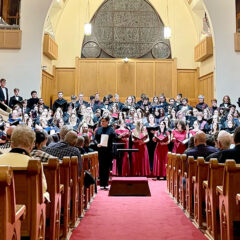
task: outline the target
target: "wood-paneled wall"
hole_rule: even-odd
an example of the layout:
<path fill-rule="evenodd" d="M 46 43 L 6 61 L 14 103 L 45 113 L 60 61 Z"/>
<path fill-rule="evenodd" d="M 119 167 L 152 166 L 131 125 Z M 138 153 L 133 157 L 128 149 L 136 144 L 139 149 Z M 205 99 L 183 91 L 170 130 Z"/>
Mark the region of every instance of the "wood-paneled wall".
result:
<path fill-rule="evenodd" d="M 51 104 L 51 97 L 54 93 L 55 95 L 55 80 L 54 76 L 43 70 L 42 71 L 42 77 L 41 94 L 42 99 L 43 97 L 44 103 L 48 106 L 52 105 Z"/>
<path fill-rule="evenodd" d="M 121 101 L 125 101 L 126 97 L 134 94 L 138 100 L 141 93 L 145 93 L 151 98 L 156 95 L 164 93 L 167 98 L 172 97 L 176 97 L 177 93 L 182 93 L 184 97 L 188 97 L 190 105 L 196 105 L 198 101 L 198 95 L 205 95 L 205 102 L 209 104 L 214 96 L 213 72 L 200 78 L 198 69 L 176 69 L 176 60 L 130 60 L 127 64 L 120 59 L 82 59 L 76 58 L 76 68 L 54 68 L 53 72 L 53 76 L 43 70 L 42 91 L 42 97 L 47 104 L 56 99 L 58 91 L 63 91 L 65 99 L 70 100 L 70 95 L 77 95 L 83 92 L 85 100 L 89 101 L 89 96 L 99 92 L 101 97 L 109 93 L 113 94 L 118 93 Z"/>
<path fill-rule="evenodd" d="M 197 104 L 198 90 L 199 83 L 198 78 L 199 73 L 198 69 L 178 69 L 177 86 L 177 91 L 178 93 L 182 93 L 183 97 L 187 97 L 190 105 L 195 105 Z"/>
<path fill-rule="evenodd" d="M 205 96 L 205 102 L 210 105 L 211 103 L 211 101 L 214 97 L 214 75 L 213 73 L 209 73 L 209 74 L 203 76 L 199 78 L 199 94 L 200 94 Z"/>
<path fill-rule="evenodd" d="M 164 93 L 166 97 L 176 96 L 177 92 L 177 76 L 176 59 L 170 60 L 161 60 L 131 59 L 128 63 L 124 63 L 122 59 L 84 59 L 76 58 L 76 79 L 77 93 L 82 92 L 85 96 L 89 96 L 99 92 L 101 96 L 111 93 L 113 94 L 117 92 L 121 97 L 125 98 L 130 95 L 134 95 L 138 97 L 143 93 L 147 94 L 150 97 Z"/>

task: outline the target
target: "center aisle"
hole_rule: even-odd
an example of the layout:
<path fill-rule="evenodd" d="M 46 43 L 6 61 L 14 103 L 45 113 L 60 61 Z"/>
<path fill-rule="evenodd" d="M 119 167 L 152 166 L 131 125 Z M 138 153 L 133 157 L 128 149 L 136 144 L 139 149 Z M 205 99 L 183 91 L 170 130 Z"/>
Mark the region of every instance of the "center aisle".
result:
<path fill-rule="evenodd" d="M 154 181 L 149 179 L 149 184 L 152 196 L 150 197 L 108 197 L 108 191 L 99 191 L 90 208 L 79 225 L 72 234 L 71 240 L 132 240 L 157 240 L 161 239 L 180 240 L 207 239 L 198 229 L 197 230 L 183 212 L 171 198 L 166 191 L 166 181 Z"/>

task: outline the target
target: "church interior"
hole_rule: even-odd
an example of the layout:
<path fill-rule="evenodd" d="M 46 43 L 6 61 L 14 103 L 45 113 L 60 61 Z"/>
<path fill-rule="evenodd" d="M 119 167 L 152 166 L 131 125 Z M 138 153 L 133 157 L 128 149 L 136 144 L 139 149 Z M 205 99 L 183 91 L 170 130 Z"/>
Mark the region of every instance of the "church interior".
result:
<path fill-rule="evenodd" d="M 239 92 L 240 60 L 240 0 L 43 0 L 0 0 L 0 202 L 0 239 L 52 239 L 90 240 L 167 239 L 187 240 L 196 239 L 232 240 L 240 238 L 240 96 Z M 17 161 L 18 155 L 26 155 L 23 165 L 12 163 Z M 54 140 L 55 134 L 59 140 Z"/>

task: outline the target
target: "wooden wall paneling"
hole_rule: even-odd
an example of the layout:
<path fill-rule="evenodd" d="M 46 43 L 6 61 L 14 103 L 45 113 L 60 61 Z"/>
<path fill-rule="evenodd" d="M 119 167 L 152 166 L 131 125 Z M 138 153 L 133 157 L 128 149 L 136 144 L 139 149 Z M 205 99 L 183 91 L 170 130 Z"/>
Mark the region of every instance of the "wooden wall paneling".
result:
<path fill-rule="evenodd" d="M 63 91 L 63 94 L 66 96 L 70 96 L 75 94 L 75 68 L 56 68 L 56 77 L 57 87 L 56 96 L 58 91 Z"/>
<path fill-rule="evenodd" d="M 194 52 L 194 58 L 196 62 L 201 62 L 205 60 L 211 56 L 213 55 L 213 44 L 212 37 L 206 37 L 195 47 Z"/>
<path fill-rule="evenodd" d="M 58 58 L 58 46 L 54 39 L 48 34 L 46 33 L 44 34 L 43 49 L 43 54 L 49 58 L 49 59 L 53 60 L 57 60 Z"/>
<path fill-rule="evenodd" d="M 105 96 L 111 93 L 113 95 L 115 94 L 117 89 L 116 76 L 116 61 L 100 61 L 98 64 L 98 90 L 100 94 L 101 92 L 100 96 Z"/>
<path fill-rule="evenodd" d="M 153 82 L 155 78 L 153 70 L 154 70 L 154 62 L 144 61 L 140 61 L 142 62 L 136 62 L 136 97 L 138 97 L 143 93 L 144 93 L 150 97 L 151 97 L 154 95 Z"/>
<path fill-rule="evenodd" d="M 214 98 L 214 77 L 213 73 L 209 73 L 209 74 L 203 76 L 199 78 L 199 94 L 201 94 L 205 96 L 205 102 L 210 105 L 211 103 L 211 99 Z"/>
<path fill-rule="evenodd" d="M 166 61 L 162 62 L 156 62 L 155 64 L 156 68 L 155 69 L 155 76 L 156 81 L 155 86 L 155 95 L 159 96 L 162 93 L 164 93 L 167 98 L 172 97 L 172 76 L 173 78 L 172 69 L 172 61 Z"/>
<path fill-rule="evenodd" d="M 0 49 L 19 49 L 21 48 L 22 36 L 22 31 L 20 30 L 11 30 L 1 29 L 0 32 Z"/>
<path fill-rule="evenodd" d="M 196 83 L 197 75 L 197 70 L 195 69 L 178 69 L 177 89 L 177 92 L 183 94 L 183 97 L 193 98 L 197 98 L 197 93 L 195 90 L 197 87 L 197 81 Z"/>
<path fill-rule="evenodd" d="M 48 106 L 52 105 L 51 104 L 51 96 L 55 93 L 53 92 L 55 89 L 55 81 L 54 76 L 43 70 L 42 71 L 42 77 L 41 94 L 42 99 L 43 97 L 44 103 Z"/>
<path fill-rule="evenodd" d="M 173 97 L 177 95 L 178 94 L 177 89 L 177 80 L 178 82 L 177 75 L 177 59 L 175 58 L 173 59 L 172 70 L 172 91 L 171 96 Z"/>
<path fill-rule="evenodd" d="M 79 60 L 79 65 L 78 75 L 79 73 L 78 84 L 79 88 L 78 89 L 78 93 L 82 93 L 86 96 L 90 96 L 95 94 L 98 90 L 97 82 L 98 76 L 98 69 L 97 64 L 98 64 L 97 60 L 89 60 L 91 61 L 84 60 L 86 61 Z"/>
<path fill-rule="evenodd" d="M 116 71 L 117 69 L 117 92 L 121 98 L 125 98 L 123 99 L 125 100 L 127 96 L 131 96 L 131 95 L 135 94 L 135 89 L 136 91 L 135 84 L 135 78 L 136 80 L 135 71 L 135 63 L 133 62 L 123 63 L 125 62 L 117 62 Z"/>

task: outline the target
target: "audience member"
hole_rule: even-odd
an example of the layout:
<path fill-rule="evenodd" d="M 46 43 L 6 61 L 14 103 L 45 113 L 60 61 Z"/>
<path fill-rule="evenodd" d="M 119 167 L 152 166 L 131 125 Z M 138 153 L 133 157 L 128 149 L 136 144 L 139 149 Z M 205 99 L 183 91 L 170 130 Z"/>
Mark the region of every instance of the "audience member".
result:
<path fill-rule="evenodd" d="M 240 127 L 237 127 L 233 135 L 233 139 L 235 144 L 235 147 L 232 149 L 223 150 L 220 159 L 219 157 L 219 162 L 222 163 L 223 163 L 228 159 L 233 159 L 237 162 L 235 163 L 240 163 Z"/>
<path fill-rule="evenodd" d="M 218 149 L 221 151 L 215 152 L 213 153 L 208 156 L 205 160 L 205 161 L 209 161 L 211 158 L 215 158 L 219 159 L 221 156 L 223 150 L 225 150 L 229 149 L 232 141 L 232 138 L 231 134 L 230 134 L 226 131 L 225 130 L 221 130 L 218 135 L 217 139 L 217 143 Z"/>
<path fill-rule="evenodd" d="M 61 141 L 57 143 L 52 146 L 48 146 L 45 151 L 47 152 L 47 153 L 59 158 L 61 161 L 63 158 L 63 157 L 67 156 L 69 157 L 76 156 L 78 157 L 79 173 L 80 174 L 81 173 L 82 165 L 81 154 L 78 148 L 75 147 L 75 146 L 77 142 L 77 133 L 72 130 L 69 128 L 62 128 L 61 132 L 60 133 L 60 137 Z"/>
<path fill-rule="evenodd" d="M 219 150 L 214 147 L 210 146 L 209 147 L 206 143 L 207 138 L 205 133 L 201 131 L 199 131 L 194 137 L 194 148 L 189 150 L 186 152 L 187 156 L 193 156 L 196 160 L 198 156 L 199 157 L 203 157 L 205 158 L 209 155 L 213 153 L 218 151 Z"/>
<path fill-rule="evenodd" d="M 48 162 L 48 159 L 52 157 L 54 157 L 53 156 L 43 151 L 46 147 L 46 144 L 48 140 L 48 134 L 44 131 L 36 131 L 35 133 L 36 135 L 35 146 L 32 151 L 31 154 L 31 156 L 35 159 L 40 159 L 42 163 L 43 162 Z"/>
<path fill-rule="evenodd" d="M 35 138 L 35 134 L 33 130 L 30 128 L 24 125 L 19 125 L 13 130 L 11 138 L 11 148 L 12 148 L 9 153 L 2 154 L 0 157 L 0 165 L 9 165 L 15 167 L 27 167 L 28 163 L 31 158 L 30 154 L 34 145 Z M 43 190 L 45 194 L 47 190 L 47 185 L 44 173 L 43 174 Z"/>

